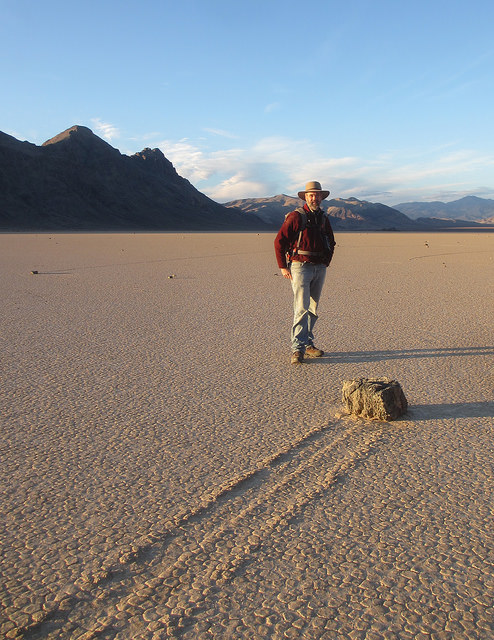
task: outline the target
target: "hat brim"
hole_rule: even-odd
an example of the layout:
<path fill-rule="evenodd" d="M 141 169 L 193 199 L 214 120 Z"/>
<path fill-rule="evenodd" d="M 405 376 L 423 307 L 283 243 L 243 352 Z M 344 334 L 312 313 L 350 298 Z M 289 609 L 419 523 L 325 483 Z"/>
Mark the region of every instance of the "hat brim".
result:
<path fill-rule="evenodd" d="M 319 190 L 313 189 L 315 190 L 304 191 L 298 192 L 298 197 L 301 199 L 305 201 L 305 194 L 311 192 L 321 193 L 322 199 L 326 199 L 330 193 L 330 191 L 324 190 Z"/>

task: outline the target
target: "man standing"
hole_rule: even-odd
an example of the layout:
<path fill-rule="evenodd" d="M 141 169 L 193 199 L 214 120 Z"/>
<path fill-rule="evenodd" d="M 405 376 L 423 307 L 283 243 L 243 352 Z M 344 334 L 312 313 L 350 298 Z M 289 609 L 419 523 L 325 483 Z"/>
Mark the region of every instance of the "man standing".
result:
<path fill-rule="evenodd" d="M 294 318 L 291 333 L 292 351 L 291 364 L 301 364 L 304 357 L 320 357 L 325 353 L 314 345 L 313 329 L 318 317 L 317 309 L 323 286 L 327 269 L 332 259 L 335 243 L 333 232 L 328 216 L 320 208 L 321 201 L 329 195 L 329 191 L 322 190 L 320 182 L 312 181 L 306 184 L 305 190 L 298 193 L 299 198 L 305 201 L 304 206 L 288 214 L 275 239 L 275 251 L 278 265 L 284 278 L 291 281 L 294 298 Z"/>

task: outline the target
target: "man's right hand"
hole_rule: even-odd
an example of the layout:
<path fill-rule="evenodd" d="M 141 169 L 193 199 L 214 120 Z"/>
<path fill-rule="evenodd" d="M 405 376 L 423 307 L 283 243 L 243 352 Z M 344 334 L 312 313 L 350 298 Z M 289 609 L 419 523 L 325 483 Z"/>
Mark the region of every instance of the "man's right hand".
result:
<path fill-rule="evenodd" d="M 290 270 L 286 268 L 281 268 L 281 273 L 283 277 L 287 279 L 292 280 L 292 276 Z"/>

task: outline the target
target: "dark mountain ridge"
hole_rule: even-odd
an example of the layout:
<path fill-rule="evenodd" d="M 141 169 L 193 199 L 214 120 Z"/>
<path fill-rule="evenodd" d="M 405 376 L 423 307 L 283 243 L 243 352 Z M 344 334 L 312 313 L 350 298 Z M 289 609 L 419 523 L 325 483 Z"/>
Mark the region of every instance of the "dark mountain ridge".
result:
<path fill-rule="evenodd" d="M 283 194 L 274 197 L 237 200 L 221 205 L 200 192 L 181 176 L 159 149 L 145 149 L 131 156 L 124 155 L 84 126 L 74 126 L 38 146 L 0 132 L 0 231 L 243 231 L 264 231 L 278 229 L 286 214 L 302 204 L 299 198 Z M 466 227 L 487 228 L 494 222 L 494 201 L 469 196 L 453 203 L 405 203 L 394 208 L 353 198 L 324 200 L 323 206 L 329 213 L 335 230 L 409 230 L 432 229 L 442 230 Z M 462 213 L 463 220 L 458 220 L 458 213 Z"/>
<path fill-rule="evenodd" d="M 20 141 L 0 131 L 0 229 L 14 231 L 39 230 L 93 230 L 97 231 L 126 230 L 261 230 L 267 228 L 257 217 L 245 215 L 239 211 L 228 209 L 201 193 L 177 173 L 172 164 L 159 149 L 146 149 L 131 156 L 125 156 L 84 126 L 73 126 L 40 146 Z"/>
<path fill-rule="evenodd" d="M 450 220 L 461 220 L 477 222 L 491 222 L 494 215 L 494 200 L 481 198 L 476 196 L 466 196 L 460 199 L 446 203 L 440 201 L 424 202 L 410 202 L 398 204 L 393 207 L 413 219 L 426 218 L 434 218 Z"/>
<path fill-rule="evenodd" d="M 345 229 L 354 229 L 359 228 L 367 230 L 401 230 L 414 229 L 415 225 L 407 216 L 393 208 L 379 203 L 373 203 L 366 201 L 361 201 L 355 198 L 342 199 L 338 198 L 327 201 L 327 211 L 330 216 L 335 219 L 336 228 Z"/>
<path fill-rule="evenodd" d="M 343 199 L 335 198 L 322 201 L 321 207 L 329 214 L 334 230 L 395 230 L 417 229 L 417 225 L 404 214 L 392 208 L 382 204 L 363 201 L 353 198 Z M 267 224 L 275 228 L 279 228 L 283 221 L 286 214 L 303 204 L 299 198 L 283 194 L 268 198 L 256 198 L 231 201 L 224 206 L 237 208 L 248 214 L 255 214 Z"/>
<path fill-rule="evenodd" d="M 321 206 L 329 214 L 334 230 L 385 231 L 395 230 L 400 231 L 441 230 L 451 230 L 465 228 L 487 229 L 493 224 L 494 219 L 470 220 L 453 218 L 441 219 L 434 217 L 423 216 L 424 210 L 419 211 L 422 216 L 412 220 L 406 212 L 380 203 L 373 203 L 352 198 L 335 198 L 330 200 L 324 200 Z M 256 215 L 272 228 L 279 228 L 283 221 L 286 214 L 303 204 L 299 198 L 282 194 L 271 197 L 243 199 L 226 202 L 225 206 L 238 209 L 247 214 Z M 428 203 L 416 203 L 424 206 Z"/>

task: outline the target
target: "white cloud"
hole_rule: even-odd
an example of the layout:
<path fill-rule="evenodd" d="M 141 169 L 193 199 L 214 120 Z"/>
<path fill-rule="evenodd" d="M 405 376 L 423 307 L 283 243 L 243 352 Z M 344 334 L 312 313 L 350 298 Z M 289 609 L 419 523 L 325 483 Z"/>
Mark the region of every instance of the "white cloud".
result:
<path fill-rule="evenodd" d="M 240 194 L 251 194 L 247 197 L 265 197 L 270 194 L 266 192 L 266 184 L 261 181 L 256 181 L 251 179 L 244 173 L 240 172 L 222 182 L 207 193 L 210 197 L 219 202 L 226 202 L 239 199 Z M 241 198 L 247 196 L 240 196 Z"/>
<path fill-rule="evenodd" d="M 267 113 L 271 113 L 277 111 L 281 108 L 281 104 L 278 102 L 272 102 L 274 103 L 267 104 L 264 109 L 264 112 Z"/>
<path fill-rule="evenodd" d="M 494 190 L 479 185 L 490 184 L 494 157 L 463 149 L 455 150 L 457 143 L 434 149 L 426 149 L 419 155 L 416 150 L 389 151 L 371 158 L 353 156 L 335 157 L 326 154 L 313 142 L 302 139 L 296 140 L 283 137 L 265 137 L 243 147 L 224 148 L 212 151 L 202 142 L 195 143 L 189 139 L 163 142 L 157 145 L 174 165 L 180 175 L 188 179 L 200 190 L 219 202 L 245 198 L 270 196 L 282 193 L 294 195 L 308 180 L 318 180 L 336 197 L 355 197 L 392 204 L 409 200 L 431 200 L 439 193 L 444 200 L 452 200 L 467 194 L 477 194 L 489 198 Z"/>
<path fill-rule="evenodd" d="M 148 141 L 152 141 L 155 140 L 161 136 L 160 132 L 149 132 L 140 135 L 129 138 L 129 140 L 133 142 L 142 143 L 146 144 Z"/>
<path fill-rule="evenodd" d="M 116 126 L 109 123 L 104 123 L 101 119 L 97 118 L 92 118 L 92 122 L 95 129 L 97 133 L 110 142 L 114 139 L 120 137 L 120 131 Z"/>
<path fill-rule="evenodd" d="M 227 131 L 219 129 L 209 128 L 204 128 L 204 131 L 220 137 L 228 138 L 229 139 L 233 139 L 237 138 L 237 136 Z"/>
<path fill-rule="evenodd" d="M 166 140 L 161 142 L 157 145 L 171 162 L 175 167 L 180 175 L 188 179 L 196 185 L 197 182 L 208 180 L 213 176 L 225 172 L 235 172 L 237 167 L 241 167 L 241 158 L 242 154 L 241 150 L 233 149 L 207 153 L 185 138 L 178 141 L 170 141 Z"/>

